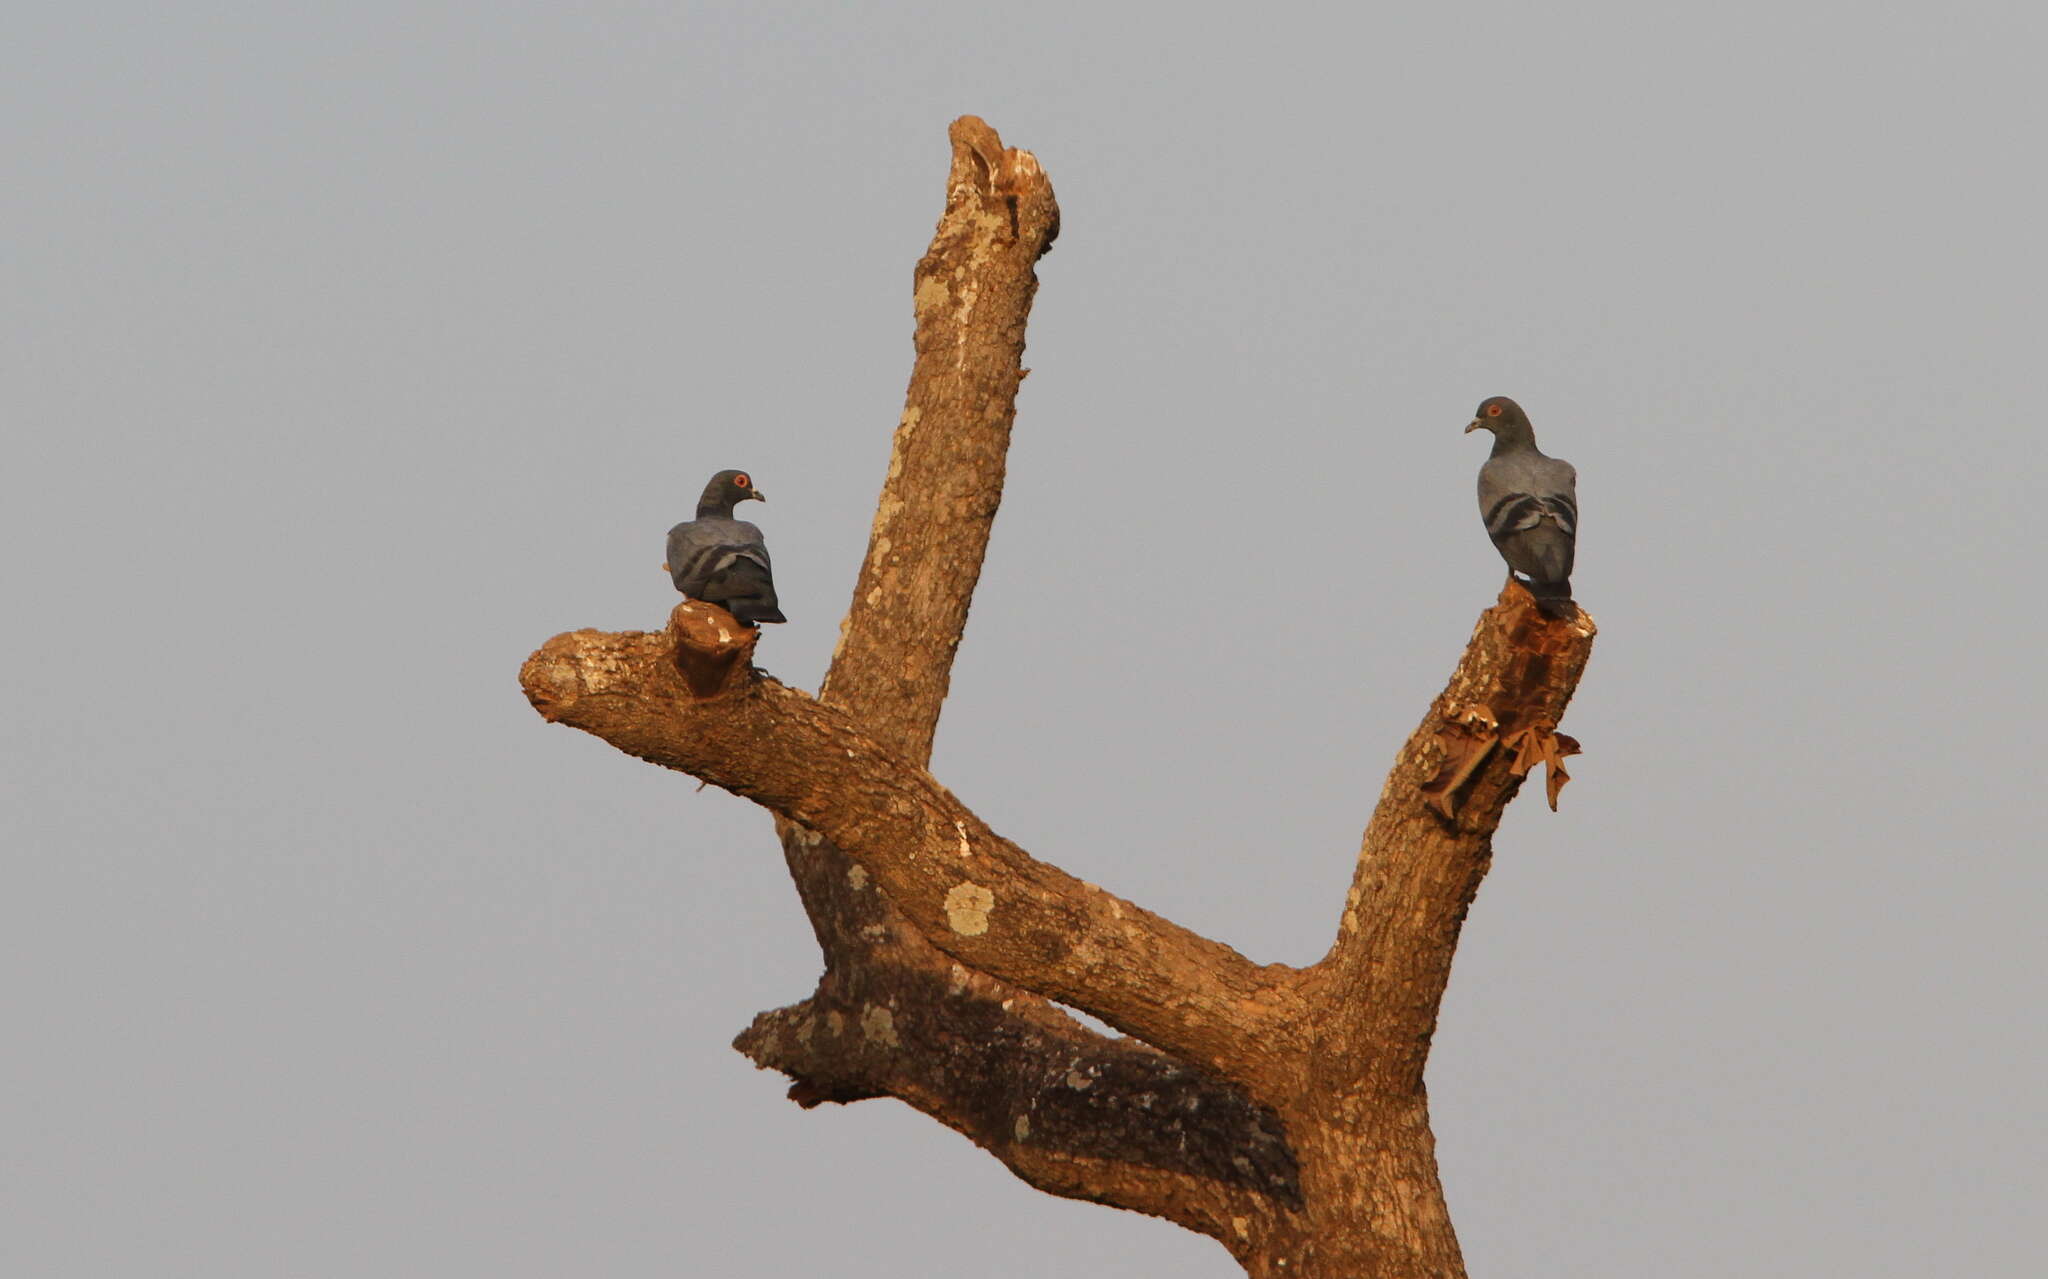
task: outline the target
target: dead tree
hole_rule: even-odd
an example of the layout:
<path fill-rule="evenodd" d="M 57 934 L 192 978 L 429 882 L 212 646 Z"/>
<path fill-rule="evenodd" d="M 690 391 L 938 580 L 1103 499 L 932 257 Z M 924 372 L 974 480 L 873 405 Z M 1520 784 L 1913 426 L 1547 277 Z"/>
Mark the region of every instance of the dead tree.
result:
<path fill-rule="evenodd" d="M 1043 169 L 975 117 L 955 121 L 945 212 L 915 275 L 916 359 L 868 549 L 829 674 L 816 698 L 757 672 L 749 662 L 756 635 L 713 606 L 685 601 L 658 632 L 560 634 L 525 663 L 523 689 L 543 717 L 593 733 L 624 751 L 743 795 L 774 813 L 785 857 L 824 954 L 825 973 L 809 999 L 758 1016 L 734 1046 L 795 1080 L 789 1095 L 803 1106 L 893 1095 L 969 1137 L 1029 1184 L 1051 1193 L 1154 1214 L 1219 1240 L 1253 1276 L 1460 1277 L 1463 1267 L 1441 1192 L 1422 1076 L 1460 927 L 1490 860 L 1492 832 L 1534 763 L 1547 763 L 1552 805 L 1572 743 L 1554 730 L 1591 651 L 1591 620 L 1547 621 L 1517 585 L 1483 613 L 1456 670 L 1396 759 L 1367 830 L 1331 950 L 1314 966 L 1262 965 L 1033 857 L 989 828 L 925 770 L 1002 486 L 1036 263 L 1057 235 L 1058 209 Z M 1129 1037 L 1102 1036 L 1051 1002 L 1084 1009 Z"/>

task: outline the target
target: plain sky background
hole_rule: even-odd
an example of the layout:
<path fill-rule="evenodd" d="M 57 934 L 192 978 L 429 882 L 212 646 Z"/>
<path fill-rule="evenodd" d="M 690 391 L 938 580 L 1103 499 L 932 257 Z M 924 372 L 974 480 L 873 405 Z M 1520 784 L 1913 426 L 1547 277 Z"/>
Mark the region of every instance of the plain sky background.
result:
<path fill-rule="evenodd" d="M 2043 477 L 2043 11 L 2040 5 L 1322 6 L 15 3 L 0 21 L 0 428 L 6 432 L 0 933 L 0 1272 L 23 1277 L 1233 1275 L 1221 1248 L 1161 1222 L 1039 1195 L 954 1134 L 888 1100 L 803 1112 L 726 1045 L 756 1012 L 806 996 L 819 963 L 761 810 L 538 719 L 515 684 L 523 656 L 559 630 L 658 628 L 671 605 L 661 539 L 716 468 L 752 469 L 790 623 L 765 637 L 762 665 L 815 689 L 853 585 L 911 360 L 911 271 L 942 205 L 948 121 L 974 111 L 1048 167 L 1065 216 L 1034 312 L 1007 494 L 937 744 L 936 774 L 1025 848 L 1261 959 L 1309 963 L 1326 948 L 1382 775 L 1502 582 L 1471 493 L 1486 442 L 1459 433 L 1483 396 L 1511 393 L 1582 479 L 1578 594 L 1603 630 L 1566 728 L 1586 744 L 1557 815 L 1532 791 L 1510 810 L 1459 956 L 1429 1074 L 1446 1189 L 1473 1274 L 1493 1278 L 2039 1275 L 2043 1180 Z"/>

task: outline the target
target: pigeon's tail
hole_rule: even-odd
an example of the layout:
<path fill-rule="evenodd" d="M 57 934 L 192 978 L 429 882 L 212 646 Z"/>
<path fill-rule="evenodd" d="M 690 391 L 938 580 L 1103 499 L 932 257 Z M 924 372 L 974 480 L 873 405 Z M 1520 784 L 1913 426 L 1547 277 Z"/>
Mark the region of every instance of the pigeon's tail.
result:
<path fill-rule="evenodd" d="M 1546 618 L 1565 619 L 1576 616 L 1577 609 L 1571 597 L 1569 580 L 1545 582 L 1531 579 L 1526 584 L 1535 600 L 1539 610 Z"/>
<path fill-rule="evenodd" d="M 781 613 L 768 568 L 749 556 L 736 559 L 711 582 L 706 584 L 701 598 L 726 608 L 740 622 L 750 625 L 786 622 L 786 617 Z"/>

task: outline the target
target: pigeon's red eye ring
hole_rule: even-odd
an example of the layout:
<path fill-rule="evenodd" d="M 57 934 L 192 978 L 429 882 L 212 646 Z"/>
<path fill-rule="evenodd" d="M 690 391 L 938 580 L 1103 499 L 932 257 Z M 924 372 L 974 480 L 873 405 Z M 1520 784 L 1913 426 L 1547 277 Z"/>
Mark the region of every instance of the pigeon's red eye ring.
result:
<path fill-rule="evenodd" d="M 1490 403 L 1486 408 L 1485 412 L 1488 417 L 1499 417 L 1502 413 L 1502 406 L 1497 403 Z"/>
<path fill-rule="evenodd" d="M 732 481 L 735 486 L 743 491 L 752 488 L 750 477 L 743 473 L 734 476 Z"/>

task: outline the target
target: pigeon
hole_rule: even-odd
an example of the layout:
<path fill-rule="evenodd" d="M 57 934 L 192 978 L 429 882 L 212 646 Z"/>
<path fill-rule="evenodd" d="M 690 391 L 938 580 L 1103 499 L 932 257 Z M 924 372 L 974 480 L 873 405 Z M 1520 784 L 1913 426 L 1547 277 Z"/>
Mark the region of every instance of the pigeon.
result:
<path fill-rule="evenodd" d="M 1510 398 L 1495 396 L 1482 402 L 1465 433 L 1484 428 L 1495 433 L 1493 449 L 1478 475 L 1478 502 L 1488 534 L 1510 568 L 1526 576 L 1526 584 L 1545 617 L 1560 618 L 1574 615 L 1569 579 L 1573 568 L 1577 517 L 1575 469 L 1567 462 L 1546 456 L 1536 448 L 1532 427 L 1523 409 Z"/>
<path fill-rule="evenodd" d="M 734 505 L 746 499 L 766 500 L 744 470 L 722 470 L 711 478 L 702 493 L 694 520 L 675 525 L 668 533 L 666 565 L 676 588 L 687 597 L 723 607 L 743 624 L 785 623 L 773 586 L 769 555 L 761 531 L 754 524 L 733 518 Z"/>

